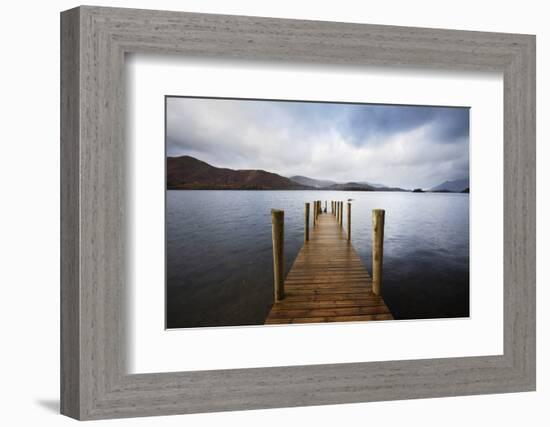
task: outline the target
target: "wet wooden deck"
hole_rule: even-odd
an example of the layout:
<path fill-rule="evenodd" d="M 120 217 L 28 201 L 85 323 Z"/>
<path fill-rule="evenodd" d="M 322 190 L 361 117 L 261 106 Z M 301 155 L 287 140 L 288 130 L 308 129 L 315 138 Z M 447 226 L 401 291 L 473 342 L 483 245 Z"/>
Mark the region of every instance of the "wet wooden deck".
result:
<path fill-rule="evenodd" d="M 315 227 L 311 228 L 309 241 L 304 244 L 293 264 L 284 282 L 285 298 L 274 304 L 266 320 L 266 324 L 310 323 L 385 320 L 393 319 L 392 315 L 381 296 L 373 295 L 371 278 L 353 246 L 347 239 L 344 229 L 338 226 L 335 216 L 331 214 L 321 214 Z"/>

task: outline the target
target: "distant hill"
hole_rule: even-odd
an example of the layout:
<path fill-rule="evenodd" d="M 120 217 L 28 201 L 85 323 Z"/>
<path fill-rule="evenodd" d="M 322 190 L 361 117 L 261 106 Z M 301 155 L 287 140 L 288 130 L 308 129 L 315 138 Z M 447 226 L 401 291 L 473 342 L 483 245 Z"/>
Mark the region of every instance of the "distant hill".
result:
<path fill-rule="evenodd" d="M 355 182 L 339 183 L 329 180 L 320 180 L 298 175 L 287 178 L 277 174 L 262 170 L 237 170 L 216 167 L 193 157 L 185 155 L 177 157 L 167 157 L 167 189 L 195 189 L 210 190 L 223 189 L 246 190 L 321 190 L 344 191 L 408 191 L 401 188 L 394 188 L 386 187 L 382 184 L 370 184 L 366 182 Z"/>
<path fill-rule="evenodd" d="M 324 188 L 328 190 L 351 191 L 368 191 L 391 192 L 402 192 L 409 191 L 402 188 L 396 187 L 387 187 L 382 184 L 371 184 L 364 182 L 349 182 L 347 183 L 335 184 L 331 186 Z"/>
<path fill-rule="evenodd" d="M 376 191 L 380 189 L 367 184 L 354 182 L 347 182 L 349 183 L 334 184 L 326 188 L 327 190 L 348 191 Z"/>
<path fill-rule="evenodd" d="M 374 183 L 365 181 L 361 181 L 357 183 L 360 184 L 365 184 L 371 186 L 375 188 L 390 188 L 388 187 L 387 187 L 383 184 L 378 183 Z"/>
<path fill-rule="evenodd" d="M 285 177 L 262 170 L 235 170 L 224 168 L 217 168 L 207 163 L 190 156 L 167 157 L 167 189 L 208 189 L 212 190 L 216 189 L 261 190 L 285 190 L 314 189 L 308 186 L 297 183 Z"/>
<path fill-rule="evenodd" d="M 456 180 L 450 181 L 446 181 L 443 183 L 429 189 L 428 191 L 435 192 L 462 192 L 469 187 L 469 181 L 468 177 L 463 179 Z"/>
<path fill-rule="evenodd" d="M 289 179 L 299 184 L 304 185 L 311 187 L 318 188 L 323 188 L 328 187 L 332 185 L 337 184 L 336 182 L 328 180 L 320 180 L 303 176 L 293 176 L 289 178 Z"/>
<path fill-rule="evenodd" d="M 375 191 L 392 192 L 408 192 L 411 190 L 401 188 L 399 187 L 386 187 L 382 185 L 383 186 L 379 186 L 375 187 Z"/>
<path fill-rule="evenodd" d="M 409 191 L 404 189 L 396 187 L 388 187 L 383 184 L 375 183 L 370 183 L 365 181 L 341 183 L 329 180 L 323 180 L 315 179 L 303 176 L 291 176 L 291 180 L 300 184 L 322 190 L 345 191 Z"/>

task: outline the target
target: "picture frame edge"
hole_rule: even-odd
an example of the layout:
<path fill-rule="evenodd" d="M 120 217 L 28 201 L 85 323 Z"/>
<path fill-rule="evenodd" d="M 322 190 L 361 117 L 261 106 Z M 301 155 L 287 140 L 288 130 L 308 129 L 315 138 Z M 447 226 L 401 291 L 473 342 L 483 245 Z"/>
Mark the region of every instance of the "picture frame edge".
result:
<path fill-rule="evenodd" d="M 124 171 L 114 171 L 113 165 L 124 158 L 123 125 L 116 120 L 123 112 L 123 62 L 125 54 L 141 43 L 145 44 L 145 51 L 155 51 L 143 40 L 153 33 L 160 34 L 154 27 L 171 24 L 153 22 L 158 15 L 178 24 L 189 19 L 215 21 L 220 18 L 226 27 L 246 21 L 247 25 L 288 22 L 294 20 L 82 6 L 61 13 L 61 386 L 61 413 L 77 419 L 94 419 L 276 407 L 344 403 L 393 399 L 386 393 L 373 394 L 374 388 L 385 389 L 372 378 L 384 376 L 384 365 L 403 375 L 399 366 L 423 367 L 426 378 L 435 379 L 435 371 L 464 381 L 469 377 L 464 370 L 479 363 L 477 382 L 446 388 L 455 395 L 535 390 L 536 386 L 535 308 L 536 304 L 535 275 L 535 77 L 536 36 L 450 30 L 306 21 L 326 28 L 375 29 L 379 32 L 406 31 L 409 37 L 420 34 L 447 34 L 454 39 L 465 33 L 470 38 L 491 41 L 482 50 L 495 45 L 497 66 L 483 63 L 481 69 L 502 69 L 505 77 L 505 205 L 505 228 L 520 236 L 505 246 L 504 251 L 513 280 L 505 278 L 504 356 L 330 365 L 197 372 L 173 374 L 176 384 L 166 382 L 167 374 L 125 374 L 124 340 L 124 279 L 117 268 L 124 267 L 124 243 L 105 240 L 121 238 L 124 227 L 124 209 L 115 197 L 124 195 Z M 305 372 L 310 381 L 322 383 L 323 389 L 292 383 L 285 399 L 266 392 L 256 402 L 244 389 L 230 399 L 222 399 L 234 386 L 218 391 L 217 400 L 198 397 L 181 386 L 184 378 L 212 385 L 222 378 L 239 386 L 269 382 L 271 374 Z M 345 384 L 337 381 L 346 368 L 367 371 L 370 367 L 379 371 L 363 376 L 373 385 L 355 385 L 355 390 L 334 392 L 332 397 L 325 396 L 328 388 L 346 389 Z M 403 390 L 384 383 L 397 399 L 433 397 L 424 383 L 414 388 L 411 377 Z M 287 404 L 289 396 L 309 390 L 309 399 L 297 398 L 297 405 Z M 101 194 L 107 182 L 114 182 L 113 194 Z M 108 150 L 113 150 L 112 160 L 105 160 Z M 476 56 L 467 65 L 467 70 L 480 57 Z M 107 271 L 96 271 L 103 261 Z M 422 42 L 437 45 L 437 39 Z M 89 243 L 95 232 L 100 237 Z M 468 56 L 460 51 L 459 60 Z M 178 51 L 171 45 L 167 52 Z M 200 30 L 200 21 L 192 24 Z M 384 63 L 392 62 L 389 54 Z M 143 29 L 145 20 L 150 27 Z M 517 117 L 507 122 L 506 117 Z"/>

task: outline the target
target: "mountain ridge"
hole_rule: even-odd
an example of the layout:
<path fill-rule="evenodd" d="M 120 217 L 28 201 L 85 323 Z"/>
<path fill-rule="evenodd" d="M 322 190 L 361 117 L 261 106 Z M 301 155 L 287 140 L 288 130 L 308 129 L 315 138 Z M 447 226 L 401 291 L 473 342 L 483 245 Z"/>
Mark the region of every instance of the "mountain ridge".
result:
<path fill-rule="evenodd" d="M 289 177 L 290 180 L 300 184 L 312 187 L 319 188 L 325 188 L 335 184 L 337 184 L 337 182 L 329 180 L 322 180 L 308 177 L 299 175 Z"/>
<path fill-rule="evenodd" d="M 466 189 L 469 189 L 469 178 L 461 178 L 463 179 L 449 180 L 444 182 L 429 189 L 428 191 L 433 192 L 462 192 Z"/>
<path fill-rule="evenodd" d="M 295 175 L 289 178 L 275 173 L 259 169 L 233 169 L 216 167 L 192 156 L 184 155 L 176 157 L 170 156 L 166 158 L 166 183 L 167 189 L 205 190 L 316 190 L 349 191 L 393 191 L 408 192 L 412 190 L 395 187 L 387 187 L 382 184 L 372 184 L 365 181 L 340 183 L 330 180 L 321 180 L 299 175 Z M 469 191 L 469 183 L 467 179 L 445 182 L 426 191 L 429 192 L 464 192 Z"/>
<path fill-rule="evenodd" d="M 310 187 L 295 183 L 287 178 L 280 175 L 262 170 L 251 169 L 237 170 L 226 168 L 218 168 L 203 161 L 190 156 L 180 156 L 178 157 L 167 157 L 166 165 L 167 179 L 166 184 L 168 189 L 200 189 L 204 190 L 227 189 L 274 190 L 313 189 Z"/>

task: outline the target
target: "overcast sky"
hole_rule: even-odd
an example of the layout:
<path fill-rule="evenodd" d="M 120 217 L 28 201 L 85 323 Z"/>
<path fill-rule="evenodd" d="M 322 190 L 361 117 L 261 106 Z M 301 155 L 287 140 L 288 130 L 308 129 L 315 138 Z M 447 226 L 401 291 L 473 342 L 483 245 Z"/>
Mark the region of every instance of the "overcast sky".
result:
<path fill-rule="evenodd" d="M 218 167 L 237 169 L 262 169 L 285 176 L 301 175 L 319 179 L 329 179 L 339 182 L 364 181 L 406 188 L 429 188 L 447 180 L 460 179 L 469 176 L 469 108 L 292 102 L 206 99 L 169 97 L 167 101 L 167 124 L 166 132 L 168 156 L 190 155 Z"/>

